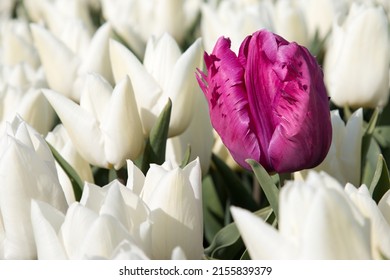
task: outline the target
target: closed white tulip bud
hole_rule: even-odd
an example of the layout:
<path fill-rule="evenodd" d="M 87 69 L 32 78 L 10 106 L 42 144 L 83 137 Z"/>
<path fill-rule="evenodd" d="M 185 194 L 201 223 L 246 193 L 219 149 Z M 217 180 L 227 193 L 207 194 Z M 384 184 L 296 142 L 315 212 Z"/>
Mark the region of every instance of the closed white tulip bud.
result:
<path fill-rule="evenodd" d="M 147 259 L 146 255 L 138 246 L 124 226 L 114 217 L 108 214 L 102 213 L 97 213 L 90 209 L 76 202 L 70 205 L 69 209 L 65 215 L 46 203 L 34 199 L 31 204 L 31 216 L 35 240 L 39 259 L 102 259 L 123 258 L 124 256 L 135 259 Z"/>
<path fill-rule="evenodd" d="M 102 76 L 111 83 L 113 82 L 111 67 L 108 54 L 108 42 L 111 35 L 111 28 L 109 24 L 103 24 L 96 32 L 90 40 L 84 36 L 76 36 L 77 31 L 71 32 L 80 25 L 71 25 L 68 34 L 56 35 L 47 29 L 36 24 L 31 24 L 33 38 L 41 60 L 48 84 L 51 89 L 71 98 L 76 101 L 80 101 L 80 96 L 84 83 L 89 72 L 97 73 Z M 84 40 L 77 40 L 82 37 Z"/>
<path fill-rule="evenodd" d="M 46 85 L 42 71 L 37 71 L 28 64 L 24 63 L 20 63 L 12 66 L 0 66 L 0 110 L 1 114 L 0 121 L 0 133 L 4 132 L 7 122 L 12 120 L 16 114 L 20 115 L 24 120 L 32 126 L 39 132 L 45 135 L 51 130 L 55 119 L 55 115 L 53 110 L 41 92 L 39 88 Z"/>
<path fill-rule="evenodd" d="M 152 164 L 145 178 L 135 165 L 128 161 L 129 178 L 126 186 L 136 193 L 140 191 L 140 196 L 150 210 L 152 246 L 152 258 L 157 259 L 183 258 L 194 259 L 200 259 L 203 254 L 203 225 L 201 173 L 200 164 L 198 158 L 182 169 L 178 167 L 174 168 L 169 162 L 165 162 L 162 166 Z"/>
<path fill-rule="evenodd" d="M 252 259 L 372 259 L 371 236 L 371 222 L 357 208 L 338 182 L 325 173 L 318 173 L 312 170 L 306 181 L 290 181 L 281 189 L 279 199 L 279 212 L 278 229 L 276 229 L 254 214 L 246 210 L 235 207 L 231 208 L 232 214 Z M 258 238 L 260 233 L 263 238 Z"/>
<path fill-rule="evenodd" d="M 144 144 L 144 138 L 131 83 L 128 77 L 119 82 L 114 89 L 100 76 L 96 74 L 90 74 L 86 83 L 85 90 L 83 91 L 79 105 L 62 95 L 51 90 L 43 90 L 44 94 L 60 118 L 77 150 L 84 159 L 93 165 L 105 168 L 112 168 L 119 169 L 124 165 L 127 159 L 136 159 L 142 151 Z"/>
<path fill-rule="evenodd" d="M 34 240 L 30 214 L 31 199 L 37 199 L 45 202 L 55 208 L 59 212 L 65 213 L 67 205 L 64 193 L 59 183 L 54 163 L 54 159 L 44 139 L 31 127 L 17 116 L 12 123 L 8 124 L 7 130 L 0 142 L 0 241 L 0 259 L 34 259 L 37 257 L 36 246 Z"/>
<path fill-rule="evenodd" d="M 324 76 L 329 95 L 334 103 L 339 106 L 362 107 L 366 107 L 373 108 L 378 106 L 382 107 L 386 105 L 388 101 L 389 89 L 389 74 L 390 52 L 389 23 L 383 8 L 367 5 L 359 5 L 354 3 L 351 7 L 349 14 L 344 21 L 335 21 L 333 27 L 324 62 Z"/>
<path fill-rule="evenodd" d="M 113 40 L 110 43 L 110 55 L 115 82 L 119 81 L 128 75 L 132 83 L 145 135 L 148 135 L 156 120 L 167 103 L 170 98 L 172 102 L 172 110 L 169 127 L 169 136 L 176 136 L 183 132 L 188 126 L 191 120 L 194 111 L 195 91 L 197 94 L 197 87 L 195 75 L 196 68 L 200 67 L 202 59 L 202 54 L 201 39 L 196 40 L 184 53 L 181 53 L 180 48 L 172 37 L 167 33 L 158 39 L 153 37 L 148 42 L 146 49 L 143 65 L 132 52 L 123 45 Z"/>
<path fill-rule="evenodd" d="M 201 0 L 135 0 L 131 1 L 125 0 L 102 0 L 102 11 L 105 18 L 113 27 L 120 36 L 138 57 L 143 57 L 145 49 L 145 45 L 151 36 L 159 37 L 168 32 L 181 46 L 185 41 L 186 37 L 193 26 L 198 16 L 201 2 Z"/>
<path fill-rule="evenodd" d="M 16 20 L 5 20 L 1 22 L 0 31 L 0 62 L 5 65 L 12 66 L 20 63 L 24 63 L 29 64 L 32 68 L 37 69 L 40 65 L 39 57 L 37 52 L 33 44 L 31 33 L 29 27 L 28 22 L 24 20 L 14 19 Z"/>
<path fill-rule="evenodd" d="M 246 1 L 229 0 L 225 1 L 221 1 L 218 5 L 209 2 L 202 3 L 201 12 L 202 15 L 200 28 L 205 48 L 208 53 L 212 51 L 218 38 L 222 35 L 231 39 L 233 51 L 238 52 L 240 44 L 245 38 L 247 36 L 262 28 L 272 29 L 271 7 L 271 3 L 266 1 Z"/>

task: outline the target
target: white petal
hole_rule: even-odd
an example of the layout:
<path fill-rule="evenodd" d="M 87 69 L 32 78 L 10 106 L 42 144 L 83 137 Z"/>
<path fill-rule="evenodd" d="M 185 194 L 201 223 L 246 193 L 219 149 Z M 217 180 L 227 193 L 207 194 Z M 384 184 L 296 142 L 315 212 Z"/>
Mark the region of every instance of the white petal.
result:
<path fill-rule="evenodd" d="M 379 202 L 378 206 L 380 210 L 387 221 L 389 225 L 390 223 L 390 191 L 387 191 L 383 196 Z"/>
<path fill-rule="evenodd" d="M 81 259 L 84 253 L 82 248 L 83 244 L 87 241 L 88 236 L 87 236 L 98 216 L 95 212 L 83 206 L 78 203 L 73 203 L 69 208 L 65 218 L 65 220 L 60 230 L 59 237 L 63 244 L 69 259 Z"/>
<path fill-rule="evenodd" d="M 162 93 L 160 86 L 148 72 L 138 59 L 125 47 L 119 43 L 111 39 L 110 44 L 110 55 L 114 77 L 116 82 L 118 82 L 123 79 L 127 75 L 130 77 L 134 91 L 136 100 L 145 133 L 149 133 L 157 117 L 156 115 L 151 114 L 151 108 L 156 104 Z"/>
<path fill-rule="evenodd" d="M 65 127 L 68 133 L 70 138 L 81 156 L 91 164 L 103 167 L 107 167 L 108 163 L 105 158 L 103 151 L 104 151 L 104 146 L 103 137 L 99 127 L 99 124 L 94 117 L 75 103 L 63 96 L 51 90 L 43 90 L 44 94 L 58 115 Z"/>
<path fill-rule="evenodd" d="M 93 223 L 89 229 L 82 244 L 80 249 L 81 253 L 80 257 L 83 259 L 87 259 L 93 257 L 109 258 L 113 255 L 114 251 L 119 244 L 126 240 L 131 243 L 135 243 L 134 242 L 131 237 L 121 224 L 116 220 L 112 217 L 107 215 L 102 215 L 97 218 Z"/>
<path fill-rule="evenodd" d="M 232 206 L 230 209 L 233 217 L 251 258 L 254 259 L 287 259 L 296 258 L 297 254 L 297 248 L 294 248 L 292 244 L 277 232 L 273 227 L 266 223 L 260 218 L 256 216 L 247 210 Z"/>
<path fill-rule="evenodd" d="M 94 72 L 98 73 L 104 77 L 109 83 L 114 83 L 109 54 L 109 39 L 112 33 L 110 24 L 105 23 L 97 30 L 92 40 L 88 49 L 88 52 L 84 58 L 79 70 L 79 74 Z"/>
<path fill-rule="evenodd" d="M 38 255 L 38 259 L 67 259 L 67 255 L 61 242 L 58 237 L 59 230 L 65 218 L 64 214 L 48 204 L 40 201 L 33 200 L 31 204 L 31 216 L 35 240 L 37 248 Z"/>
<path fill-rule="evenodd" d="M 181 56 L 181 52 L 179 47 L 175 40 L 167 33 L 164 33 L 161 37 L 157 39 L 153 37 L 150 38 L 147 44 L 144 60 L 144 65 L 149 74 L 151 74 L 159 85 L 163 88 L 164 91 L 167 90 L 168 84 L 173 72 L 176 63 Z"/>
<path fill-rule="evenodd" d="M 198 39 L 186 50 L 176 63 L 170 78 L 168 85 L 164 90 L 164 96 L 170 98 L 173 102 L 169 136 L 174 136 L 183 132 L 188 126 L 192 118 L 194 109 L 193 103 L 195 102 L 195 90 L 197 87 L 196 79 L 194 74 L 201 65 L 202 54 L 203 52 L 201 39 Z M 164 105 L 166 104 L 160 104 L 160 106 Z"/>
<path fill-rule="evenodd" d="M 109 102 L 113 89 L 111 85 L 100 75 L 96 73 L 90 73 L 86 75 L 84 88 L 83 89 L 80 100 L 80 106 L 84 109 L 90 113 L 101 123 L 106 116 L 107 112 L 107 105 Z"/>
<path fill-rule="evenodd" d="M 127 187 L 132 190 L 135 194 L 140 195 L 141 192 L 144 184 L 145 178 L 144 174 L 142 172 L 131 160 L 127 160 L 127 165 L 128 177 L 127 181 L 126 186 Z"/>
<path fill-rule="evenodd" d="M 203 253 L 203 219 L 199 215 L 199 207 L 200 201 L 196 199 L 194 192 L 190 183 L 189 178 L 185 176 L 184 172 L 178 168 L 176 168 L 165 175 L 155 189 L 148 203 L 147 203 L 152 212 L 153 225 L 152 230 L 153 254 L 154 258 L 169 259 L 172 251 L 176 246 L 180 246 L 184 251 L 188 259 L 200 259 Z"/>
<path fill-rule="evenodd" d="M 76 77 L 76 73 L 79 63 L 77 57 L 61 42 L 57 39 L 47 30 L 37 25 L 33 24 L 32 23 L 31 28 L 35 43 L 43 66 L 45 70 L 47 80 L 50 87 L 52 89 L 68 96 L 71 96 L 73 83 Z"/>
<path fill-rule="evenodd" d="M 113 91 L 107 111 L 108 113 L 102 123 L 101 128 L 105 137 L 105 152 L 107 160 L 114 165 L 117 170 L 125 164 L 126 159 L 137 159 L 143 148 L 144 144 L 144 137 L 135 99 L 131 83 L 128 77 L 118 83 Z"/>

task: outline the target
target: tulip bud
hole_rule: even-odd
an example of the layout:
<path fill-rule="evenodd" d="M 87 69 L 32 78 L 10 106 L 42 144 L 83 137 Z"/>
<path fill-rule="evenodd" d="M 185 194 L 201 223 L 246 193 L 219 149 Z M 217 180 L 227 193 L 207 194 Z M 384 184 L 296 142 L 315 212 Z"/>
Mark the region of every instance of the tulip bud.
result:
<path fill-rule="evenodd" d="M 80 106 L 62 95 L 54 91 L 45 89 L 42 91 L 57 113 L 68 133 L 71 140 L 79 153 L 85 160 L 94 165 L 105 168 L 109 168 L 113 167 L 117 169 L 121 168 L 125 163 L 126 159 L 133 159 L 137 158 L 143 149 L 144 141 L 141 124 L 138 113 L 131 83 L 127 77 L 118 83 L 113 90 L 105 79 L 99 75 L 95 74 L 89 74 L 84 90 L 81 95 Z"/>
<path fill-rule="evenodd" d="M 0 145 L 0 255 L 0 259 L 34 259 L 37 255 L 30 215 L 30 205 L 33 198 L 47 203 L 56 209 L 56 211 L 64 213 L 67 209 L 67 205 L 64 193 L 59 183 L 55 169 L 54 160 L 49 148 L 42 137 L 31 127 L 24 122 L 20 117 L 16 117 L 12 123 L 8 123 L 5 135 L 1 138 Z"/>
<path fill-rule="evenodd" d="M 374 257 L 371 253 L 373 245 L 371 241 L 370 230 L 372 219 L 367 219 L 363 213 L 357 209 L 340 184 L 336 180 L 325 173 L 318 173 L 312 170 L 305 181 L 290 181 L 281 189 L 279 199 L 279 210 L 278 231 L 273 227 L 260 218 L 246 210 L 236 207 L 231 207 L 232 215 L 244 242 L 252 259 L 366 259 L 370 259 Z M 260 233 L 263 238 L 258 238 Z"/>
<path fill-rule="evenodd" d="M 384 11 L 381 7 L 368 6 L 362 5 L 352 5 L 350 12 L 348 16 L 343 23 L 335 22 L 327 50 L 324 62 L 325 81 L 332 101 L 338 106 L 365 107 L 373 108 L 377 106 L 383 107 L 388 102 L 389 82 L 390 45 L 388 20 Z"/>
<path fill-rule="evenodd" d="M 145 135 L 149 134 L 158 117 L 170 98 L 173 104 L 168 135 L 172 137 L 183 133 L 191 121 L 194 110 L 193 104 L 195 99 L 196 80 L 193 74 L 196 68 L 201 65 L 202 55 L 201 38 L 198 39 L 182 54 L 176 41 L 168 34 L 166 33 L 160 38 L 151 37 L 147 45 L 143 64 L 139 61 L 133 53 L 123 45 L 113 40 L 110 41 L 110 56 L 114 77 L 117 83 L 125 77 L 129 76 L 134 88 L 134 92 Z"/>
<path fill-rule="evenodd" d="M 332 132 L 328 100 L 321 70 L 315 59 L 307 49 L 295 43 L 289 43 L 281 37 L 266 30 L 261 30 L 246 38 L 240 48 L 238 56 L 230 49 L 230 39 L 220 37 L 211 55 L 205 53 L 204 57 L 208 74 L 199 71 L 197 79 L 209 103 L 209 110 L 213 126 L 218 133 L 236 161 L 245 168 L 250 168 L 245 160 L 249 158 L 258 161 L 270 172 L 290 172 L 316 166 L 325 158 L 331 144 Z"/>
<path fill-rule="evenodd" d="M 153 258 L 160 259 L 168 259 L 172 256 L 172 252 L 179 246 L 188 259 L 201 259 L 203 252 L 203 225 L 201 183 L 201 173 L 199 160 L 197 159 L 189 164 L 184 168 L 172 168 L 167 161 L 163 166 L 151 165 L 151 166 L 145 178 L 144 185 L 140 195 L 151 211 L 152 229 L 152 252 Z"/>

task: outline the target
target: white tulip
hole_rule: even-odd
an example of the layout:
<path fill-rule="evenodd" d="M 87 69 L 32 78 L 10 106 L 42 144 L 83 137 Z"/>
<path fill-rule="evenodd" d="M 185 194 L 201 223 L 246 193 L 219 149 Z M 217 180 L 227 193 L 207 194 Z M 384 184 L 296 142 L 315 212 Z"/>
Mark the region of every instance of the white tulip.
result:
<path fill-rule="evenodd" d="M 43 134 L 46 134 L 53 126 L 55 115 L 50 105 L 42 94 L 39 88 L 46 84 L 42 71 L 35 71 L 29 64 L 22 63 L 11 66 L 0 66 L 0 133 L 4 132 L 6 126 L 6 122 L 12 121 L 16 114 L 20 115 L 21 117 L 38 131 Z"/>
<path fill-rule="evenodd" d="M 152 164 L 145 177 L 134 164 L 128 161 L 129 178 L 127 183 L 127 187 L 136 193 L 140 192 L 140 196 L 151 211 L 150 216 L 152 223 L 152 258 L 157 259 L 200 259 L 203 254 L 203 226 L 201 173 L 199 160 L 197 159 L 182 169 L 178 167 L 173 167 L 169 162 L 165 162 L 162 166 Z"/>
<path fill-rule="evenodd" d="M 141 198 L 130 189 L 129 189 L 116 180 L 103 187 L 101 187 L 88 183 L 85 184 L 80 204 L 100 215 L 108 215 L 114 218 L 123 225 L 126 230 L 131 236 L 134 241 L 138 244 L 147 255 L 151 255 L 153 242 L 151 240 L 151 227 L 154 225 L 150 218 L 150 210 Z"/>
<path fill-rule="evenodd" d="M 172 110 L 169 128 L 169 136 L 175 136 L 183 132 L 188 126 L 191 120 L 194 109 L 195 93 L 198 88 L 194 73 L 201 64 L 202 56 L 201 39 L 197 40 L 182 54 L 175 40 L 169 34 L 164 34 L 161 38 L 157 39 L 152 37 L 148 42 L 143 65 L 134 54 L 123 45 L 113 40 L 110 41 L 110 55 L 115 82 L 117 82 L 128 75 L 132 82 L 145 135 L 148 135 L 157 118 L 170 98 L 172 102 Z"/>
<path fill-rule="evenodd" d="M 327 46 L 327 50 L 324 62 L 324 76 L 329 95 L 334 103 L 339 106 L 364 107 L 374 108 L 378 106 L 382 107 L 387 104 L 389 91 L 389 75 L 390 53 L 389 23 L 383 8 L 354 3 L 351 8 L 347 17 L 344 21 L 338 20 L 334 21 L 331 37 Z"/>
<path fill-rule="evenodd" d="M 25 0 L 23 4 L 26 9 L 29 16 L 32 21 L 38 23 L 44 22 L 54 34 L 59 35 L 63 30 L 63 29 L 67 22 L 74 21 L 78 21 L 83 23 L 91 35 L 95 30 L 95 28 L 90 15 L 88 0 Z"/>
<path fill-rule="evenodd" d="M 237 53 L 240 45 L 244 38 L 249 35 L 260 29 L 265 28 L 272 30 L 273 25 L 271 15 L 271 7 L 272 3 L 269 1 L 250 1 L 229 0 L 225 1 L 221 1 L 217 7 L 211 3 L 203 3 L 201 9 L 202 14 L 200 27 L 205 49 L 208 53 L 212 51 L 217 40 L 217 39 L 222 36 L 231 38 L 232 50 Z"/>
<path fill-rule="evenodd" d="M 275 34 L 276 33 L 284 38 L 289 41 L 294 41 L 300 44 L 309 47 L 309 38 L 306 24 L 305 20 L 304 15 L 301 8 L 294 1 L 288 0 L 280 0 L 275 2 L 274 1 L 273 12 L 272 11 Z"/>
<path fill-rule="evenodd" d="M 358 209 L 350 199 L 338 182 L 325 173 L 317 173 L 312 171 L 305 182 L 297 181 L 290 181 L 280 190 L 278 230 L 274 228 L 255 215 L 246 210 L 235 207 L 231 208 L 234 220 L 240 232 L 252 259 L 372 259 L 371 249 L 370 222 Z"/>
<path fill-rule="evenodd" d="M 145 45 L 151 36 L 159 37 L 168 32 L 179 44 L 183 44 L 187 35 L 195 22 L 199 12 L 201 0 L 114 0 L 103 0 L 102 5 L 103 15 L 107 20 L 130 47 L 138 57 L 143 57 Z"/>
<path fill-rule="evenodd" d="M 359 109 L 353 113 L 346 124 L 344 122 L 341 118 L 338 110 L 331 111 L 332 133 L 332 141 L 331 146 L 327 155 L 323 162 L 313 169 L 317 171 L 324 171 L 339 181 L 343 185 L 350 183 L 356 186 L 360 186 L 361 166 L 361 160 L 362 138 L 364 133 L 363 122 L 363 109 Z M 298 171 L 298 176 L 306 177 L 309 170 L 304 170 L 299 172 Z"/>
<path fill-rule="evenodd" d="M 108 42 L 111 35 L 111 27 L 107 23 L 101 26 L 90 40 L 84 37 L 83 41 L 84 45 L 76 37 L 69 41 L 69 33 L 63 35 L 68 43 L 66 44 L 48 30 L 41 26 L 33 24 L 31 26 L 33 38 L 41 60 L 46 76 L 49 87 L 54 90 L 76 101 L 80 101 L 80 94 L 84 86 L 84 82 L 89 72 L 94 72 L 100 74 L 111 83 L 113 83 L 113 78 L 108 53 Z"/>
<path fill-rule="evenodd" d="M 46 141 L 50 143 L 60 154 L 74 169 L 78 174 L 83 182 L 84 181 L 92 183 L 95 181 L 94 180 L 91 168 L 88 162 L 84 160 L 75 148 L 66 130 L 62 124 L 58 124 L 46 137 Z M 56 161 L 56 167 L 60 183 L 65 193 L 68 204 L 75 202 L 75 198 L 73 190 L 72 184 L 68 176 Z"/>
<path fill-rule="evenodd" d="M 31 33 L 28 22 L 24 20 L 9 20 L 1 22 L 0 31 L 0 62 L 5 65 L 12 66 L 20 63 L 24 63 L 29 64 L 32 68 L 37 69 L 40 65 L 39 57 L 37 52 L 33 44 Z"/>
<path fill-rule="evenodd" d="M 54 159 L 45 141 L 34 129 L 29 126 L 21 119 L 16 117 L 13 122 L 8 125 L 5 135 L 1 138 L 0 147 L 0 215 L 1 219 L 0 234 L 1 241 L 0 252 L 0 259 L 33 259 L 37 257 L 36 246 L 34 240 L 30 215 L 30 209 L 31 199 L 37 199 L 45 202 L 51 205 L 60 212 L 66 212 L 67 205 L 64 193 L 59 183 L 56 172 L 54 163 Z"/>
<path fill-rule="evenodd" d="M 100 76 L 96 74 L 90 74 L 80 100 L 80 106 L 62 95 L 51 90 L 43 90 L 44 94 L 55 110 L 65 127 L 71 139 L 77 150 L 83 158 L 93 165 L 105 168 L 112 168 L 119 169 L 124 165 L 126 159 L 136 159 L 142 151 L 144 143 L 144 138 L 131 83 L 127 77 L 118 83 L 114 89 Z"/>
<path fill-rule="evenodd" d="M 147 173 L 143 189 L 141 193 L 141 197 L 151 210 L 152 227 L 153 257 L 157 259 L 169 259 L 175 247 L 180 246 L 188 259 L 201 259 L 203 252 L 203 222 L 202 209 L 201 186 L 201 173 L 199 159 L 192 162 L 183 169 L 178 168 L 173 168 L 167 164 L 162 166 L 152 165 Z"/>
<path fill-rule="evenodd" d="M 324 39 L 329 33 L 332 29 L 332 25 L 333 21 L 340 17 L 345 15 L 348 11 L 349 6 L 346 0 L 297 0 L 304 14 L 305 20 L 309 35 L 309 39 L 313 39 L 317 33 L 320 39 Z"/>
<path fill-rule="evenodd" d="M 37 245 L 38 259 L 101 259 L 122 258 L 119 256 L 124 254 L 123 250 L 125 250 L 127 256 L 138 259 L 148 259 L 120 222 L 110 215 L 104 214 L 100 215 L 85 207 L 76 202 L 71 205 L 65 215 L 46 203 L 33 200 L 31 204 L 31 217 L 33 226 L 35 241 Z"/>

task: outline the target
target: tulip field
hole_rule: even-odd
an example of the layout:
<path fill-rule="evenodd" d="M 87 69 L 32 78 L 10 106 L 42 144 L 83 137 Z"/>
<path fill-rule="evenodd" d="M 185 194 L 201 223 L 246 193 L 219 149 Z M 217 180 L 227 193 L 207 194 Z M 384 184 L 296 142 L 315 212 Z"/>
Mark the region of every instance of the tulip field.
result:
<path fill-rule="evenodd" d="M 0 260 L 368 260 L 388 260 L 390 256 L 390 113 L 390 0 L 31 0 L 1 0 L 0 5 Z M 270 274 L 272 267 L 264 267 L 262 272 Z"/>

